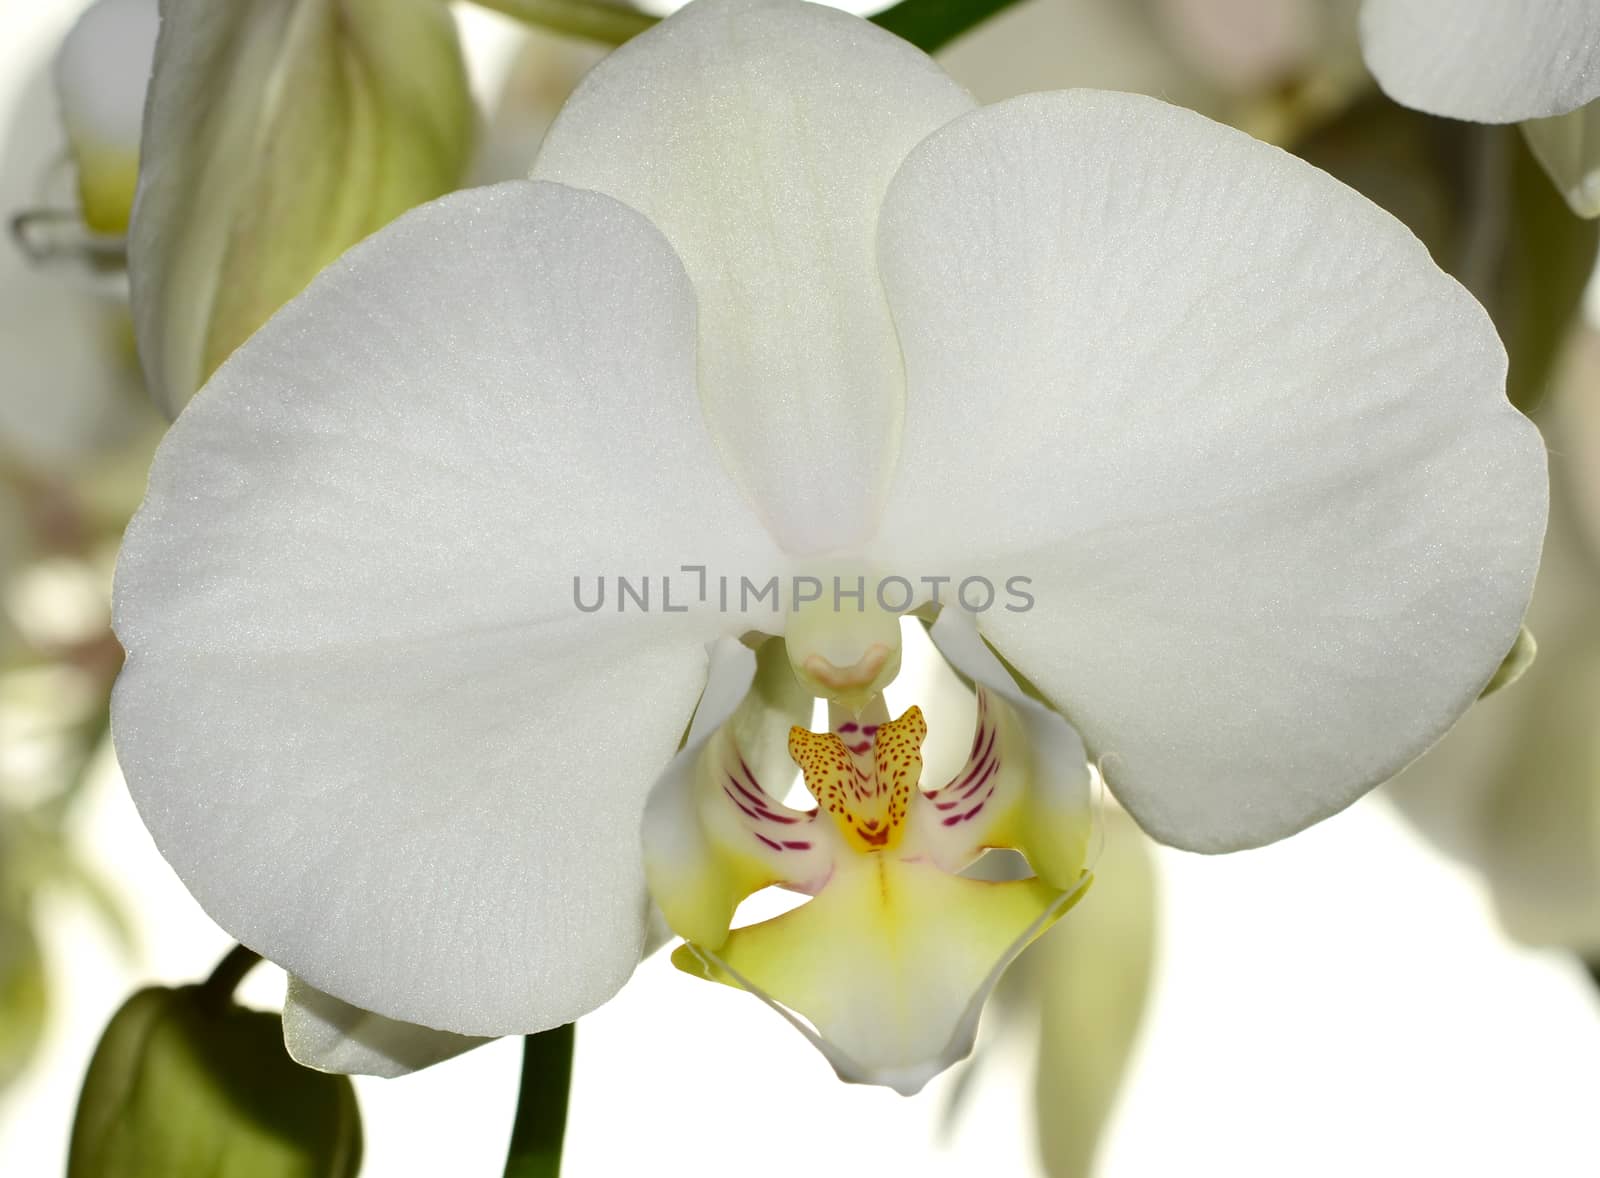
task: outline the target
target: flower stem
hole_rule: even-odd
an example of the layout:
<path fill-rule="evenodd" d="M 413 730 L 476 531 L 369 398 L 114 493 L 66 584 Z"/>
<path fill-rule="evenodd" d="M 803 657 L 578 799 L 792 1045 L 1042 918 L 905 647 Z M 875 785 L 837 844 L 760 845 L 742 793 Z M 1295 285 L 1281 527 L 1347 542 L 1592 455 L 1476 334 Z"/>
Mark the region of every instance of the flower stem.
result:
<path fill-rule="evenodd" d="M 503 1178 L 555 1178 L 559 1174 L 566 1123 L 575 1024 L 567 1024 L 541 1033 L 524 1037 L 524 1053 L 519 1096 Z"/>
<path fill-rule="evenodd" d="M 496 11 L 526 24 L 536 25 L 572 36 L 611 45 L 619 45 L 658 22 L 659 17 L 601 0 L 472 0 L 481 7 Z"/>
<path fill-rule="evenodd" d="M 928 53 L 934 53 L 964 33 L 1014 4 L 1017 0 L 901 0 L 869 18 L 872 22 L 915 45 Z"/>
<path fill-rule="evenodd" d="M 501 13 L 526 24 L 537 25 L 557 32 L 610 45 L 619 45 L 658 22 L 659 17 L 604 0 L 471 0 L 478 5 Z M 967 31 L 1014 4 L 1018 0 L 901 0 L 868 19 L 931 54 Z"/>
<path fill-rule="evenodd" d="M 244 978 L 262 959 L 259 954 L 241 944 L 237 945 L 224 956 L 201 987 L 203 996 L 216 1005 L 222 1006 L 230 1002 L 235 991 Z"/>

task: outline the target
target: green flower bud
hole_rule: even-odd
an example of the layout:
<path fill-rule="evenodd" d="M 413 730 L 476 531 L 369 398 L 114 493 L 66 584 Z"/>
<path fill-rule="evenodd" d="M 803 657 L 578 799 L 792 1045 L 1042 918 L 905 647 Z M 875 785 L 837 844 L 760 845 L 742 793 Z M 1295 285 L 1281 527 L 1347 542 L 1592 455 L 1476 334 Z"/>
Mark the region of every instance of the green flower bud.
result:
<path fill-rule="evenodd" d="M 152 393 L 165 411 L 174 416 L 232 350 L 337 255 L 402 212 L 457 187 L 469 161 L 477 121 L 449 5 L 428 0 L 161 0 L 161 24 L 143 127 L 138 195 L 129 237 L 129 270 L 141 357 Z"/>
<path fill-rule="evenodd" d="M 291 1061 L 284 1048 L 279 1016 L 238 1007 L 201 986 L 150 989 L 135 994 L 111 1020 L 91 1062 L 81 1095 L 71 1141 L 67 1178 L 354 1178 L 360 1166 L 362 1143 L 358 1111 L 349 1078 L 310 1071 Z"/>
<path fill-rule="evenodd" d="M 47 1008 L 48 996 L 41 954 L 31 925 L 22 915 L 6 906 L 0 909 L 0 1091 L 4 1090 L 17 1076 L 33 1056 L 42 1033 Z"/>

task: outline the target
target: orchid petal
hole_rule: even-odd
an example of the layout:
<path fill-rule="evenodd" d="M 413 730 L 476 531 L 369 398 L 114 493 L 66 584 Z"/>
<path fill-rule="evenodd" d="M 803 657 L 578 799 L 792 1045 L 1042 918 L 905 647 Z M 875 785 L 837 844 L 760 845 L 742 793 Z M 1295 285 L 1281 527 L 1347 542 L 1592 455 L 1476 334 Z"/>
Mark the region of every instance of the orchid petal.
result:
<path fill-rule="evenodd" d="M 783 750 L 790 725 L 810 719 L 793 707 L 773 706 L 756 685 L 758 655 L 734 639 L 724 637 L 713 649 L 706 687 L 685 745 L 652 790 L 644 815 L 643 834 L 644 867 L 650 891 L 670 927 L 681 936 L 714 949 L 722 946 L 738 903 L 753 893 L 776 883 L 806 888 L 822 884 L 832 870 L 832 842 L 827 832 L 814 829 L 816 814 L 792 810 L 768 792 L 756 749 Z M 767 680 L 795 684 L 779 640 L 768 640 L 762 651 L 768 655 Z M 781 736 L 771 729 L 781 723 Z"/>
<path fill-rule="evenodd" d="M 951 876 L 932 864 L 879 855 L 842 855 L 833 878 L 812 900 L 778 917 L 733 931 L 720 952 L 686 944 L 674 952 L 673 962 L 688 973 L 744 988 L 784 1013 L 822 1052 L 844 1081 L 883 1084 L 909 1096 L 920 1090 L 930 1078 L 971 1051 L 983 1003 L 1008 964 L 1082 895 L 1087 879 L 1065 894 L 1036 879 L 996 883 Z M 791 1011 L 810 1021 L 809 1029 Z"/>
<path fill-rule="evenodd" d="M 1361 13 L 1361 34 L 1365 60 L 1385 92 L 1402 104 L 1437 115 L 1486 123 L 1506 123 L 1563 114 L 1600 97 L 1600 7 L 1589 0 L 1366 0 Z"/>
<path fill-rule="evenodd" d="M 160 849 L 208 912 L 233 934 L 320 990 L 386 1017 L 477 1036 L 529 1032 L 566 1022 L 600 1004 L 630 975 L 644 937 L 646 902 L 637 833 L 649 784 L 677 746 L 705 676 L 704 642 L 742 623 L 689 600 L 684 613 L 578 612 L 573 578 L 614 573 L 615 553 L 628 553 L 633 569 L 672 568 L 686 558 L 759 571 L 777 555 L 716 461 L 694 393 L 693 292 L 668 246 L 642 218 L 603 195 L 519 181 L 451 196 L 407 215 L 332 265 L 229 360 L 170 430 L 153 466 L 148 499 L 128 530 L 117 577 L 116 628 L 128 654 L 112 709 L 117 748 L 133 796 Z"/>
<path fill-rule="evenodd" d="M 1560 116 L 1523 122 L 1522 129 L 1531 150 L 1576 214 L 1585 218 L 1600 218 L 1600 100 Z"/>
<path fill-rule="evenodd" d="M 1224 851 L 1273 842 L 1339 810 L 1423 752 L 1470 705 L 1515 640 L 1537 565 L 1547 503 L 1544 449 L 1535 429 L 1504 400 L 1505 354 L 1487 316 L 1397 221 L 1321 172 L 1246 136 L 1148 98 L 1083 91 L 1025 97 L 981 110 L 932 135 L 907 161 L 886 199 L 879 250 L 908 368 L 908 408 L 900 469 L 884 520 L 878 560 L 894 566 L 1030 579 L 1034 608 L 993 608 L 979 619 L 986 638 L 1081 731 L 1120 800 L 1155 838 L 1193 850 Z"/>
<path fill-rule="evenodd" d="M 729 466 L 786 548 L 799 553 L 834 548 L 865 537 L 874 519 L 903 403 L 899 353 L 873 254 L 874 227 L 884 191 L 904 155 L 929 132 L 973 105 L 964 92 L 919 51 L 856 17 L 816 5 L 768 0 L 701 0 L 608 56 L 581 84 L 550 130 L 534 168 L 534 176 L 608 193 L 645 214 L 670 240 L 695 284 L 700 316 L 700 381 L 706 414 Z"/>
<path fill-rule="evenodd" d="M 434 1065 L 492 1040 L 486 1038 L 465 1036 L 389 1019 L 340 1001 L 291 976 L 283 1011 L 284 1041 L 290 1056 L 303 1066 L 326 1072 L 396 1078 Z"/>
<path fill-rule="evenodd" d="M 954 669 L 974 682 L 978 695 L 977 723 L 968 762 L 948 783 L 927 795 L 927 804 L 914 807 L 908 845 L 923 847 L 946 871 L 961 871 L 986 848 L 1005 847 L 1021 851 L 1037 874 L 1060 890 L 1072 887 L 1083 869 L 1091 831 L 1090 780 L 1083 742 L 1063 718 L 1025 695 L 980 637 L 970 615 L 947 607 L 930 630 L 932 640 Z"/>

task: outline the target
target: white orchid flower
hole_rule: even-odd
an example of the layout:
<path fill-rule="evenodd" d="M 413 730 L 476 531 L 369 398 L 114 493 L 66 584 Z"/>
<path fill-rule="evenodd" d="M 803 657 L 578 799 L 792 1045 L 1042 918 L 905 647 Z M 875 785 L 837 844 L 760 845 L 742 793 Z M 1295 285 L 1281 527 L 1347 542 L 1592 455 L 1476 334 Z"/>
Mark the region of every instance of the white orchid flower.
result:
<path fill-rule="evenodd" d="M 1361 35 L 1366 61 L 1384 91 L 1401 104 L 1437 115 L 1490 124 L 1522 122 L 1531 147 L 1577 214 L 1600 217 L 1600 70 L 1600 7 L 1591 0 L 1365 0 L 1361 15 Z"/>
<path fill-rule="evenodd" d="M 1547 499 L 1543 445 L 1503 396 L 1505 356 L 1485 313 L 1390 216 L 1304 162 L 1158 100 L 1078 90 L 978 107 L 922 53 L 856 17 L 794 0 L 698 0 L 600 63 L 557 118 L 529 180 L 455 194 L 407 214 L 332 266 L 228 359 L 168 434 L 120 560 L 116 615 L 129 658 L 116 692 L 113 729 L 130 787 L 159 846 L 214 919 L 319 992 L 382 1017 L 474 1037 L 538 1031 L 594 1010 L 629 978 L 647 933 L 648 887 L 698 972 L 738 982 L 791 1011 L 847 1077 L 912 1089 L 968 1046 L 979 1003 L 999 968 L 1082 892 L 1090 820 L 1086 746 L 1143 829 L 1171 844 L 1215 853 L 1273 842 L 1341 809 L 1422 752 L 1470 704 L 1516 637 L 1537 561 Z M 947 781 L 921 779 L 918 712 L 889 717 L 877 695 L 899 661 L 898 581 L 921 608 L 946 575 L 933 639 L 984 700 L 969 766 Z M 773 577 L 864 586 L 862 605 L 743 599 Z M 815 894 L 781 918 L 729 932 L 740 898 L 773 882 Z M 987 846 L 1021 848 L 1038 876 L 990 885 L 954 873 Z M 591 613 L 576 579 L 651 576 L 652 611 L 619 594 Z M 820 807 L 785 807 L 791 749 Z M 832 699 L 833 733 L 803 729 L 815 696 Z M 975 600 L 1021 576 L 1035 602 Z M 1053 706 L 1021 689 L 990 644 Z"/>

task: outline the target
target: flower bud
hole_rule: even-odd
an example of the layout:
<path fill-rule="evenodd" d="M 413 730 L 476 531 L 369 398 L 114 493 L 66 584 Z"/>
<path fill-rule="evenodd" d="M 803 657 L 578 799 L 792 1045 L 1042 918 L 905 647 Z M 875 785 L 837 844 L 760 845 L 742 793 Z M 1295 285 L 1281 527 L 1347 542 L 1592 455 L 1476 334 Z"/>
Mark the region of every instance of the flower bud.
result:
<path fill-rule="evenodd" d="M 76 169 L 82 219 L 90 231 L 117 236 L 127 231 L 137 180 L 141 118 L 155 45 L 158 20 L 156 0 L 99 0 L 85 11 L 64 40 L 54 66 L 56 89 L 70 154 Z"/>
<path fill-rule="evenodd" d="M 150 988 L 133 995 L 111 1020 L 90 1063 L 72 1134 L 67 1178 L 170 1178 L 222 1174 L 243 1178 L 355 1178 L 362 1151 L 360 1122 L 349 1078 L 310 1071 L 294 1063 L 284 1049 L 279 1016 L 239 1007 L 198 985 L 176 989 Z"/>
<path fill-rule="evenodd" d="M 476 119 L 450 7 L 424 0 L 161 0 L 161 24 L 144 121 L 138 197 L 129 237 L 129 271 L 140 352 L 152 394 L 173 417 L 231 351 L 340 253 L 402 212 L 456 188 L 470 158 Z"/>

